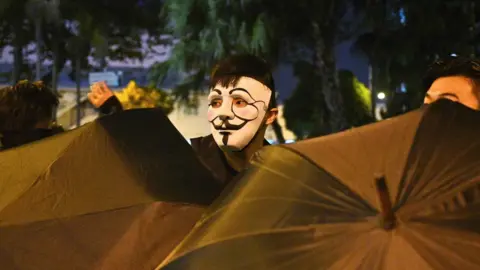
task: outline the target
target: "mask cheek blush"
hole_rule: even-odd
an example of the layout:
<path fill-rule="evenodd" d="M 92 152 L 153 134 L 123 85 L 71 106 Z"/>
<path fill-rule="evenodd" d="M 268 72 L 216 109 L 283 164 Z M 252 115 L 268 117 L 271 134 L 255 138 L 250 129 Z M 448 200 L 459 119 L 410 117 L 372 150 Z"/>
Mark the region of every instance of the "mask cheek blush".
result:
<path fill-rule="evenodd" d="M 216 113 L 211 109 L 208 109 L 207 114 L 207 118 L 209 122 L 213 121 L 216 117 Z"/>
<path fill-rule="evenodd" d="M 254 106 L 252 105 L 250 105 L 243 108 L 234 108 L 233 111 L 236 116 L 242 119 L 247 120 L 253 120 L 257 118 L 259 113 L 258 109 Z"/>

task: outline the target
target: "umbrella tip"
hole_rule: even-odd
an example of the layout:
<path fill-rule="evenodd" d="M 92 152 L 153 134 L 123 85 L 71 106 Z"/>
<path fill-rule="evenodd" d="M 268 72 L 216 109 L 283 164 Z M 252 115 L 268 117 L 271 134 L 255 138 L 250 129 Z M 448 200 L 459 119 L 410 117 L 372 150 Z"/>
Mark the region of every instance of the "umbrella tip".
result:
<path fill-rule="evenodd" d="M 386 179 L 384 175 L 375 177 L 375 183 L 380 204 L 381 209 L 380 218 L 380 222 L 382 227 L 386 230 L 391 230 L 395 228 L 396 222 L 396 218 L 393 209 L 391 201 L 387 183 L 386 184 Z"/>

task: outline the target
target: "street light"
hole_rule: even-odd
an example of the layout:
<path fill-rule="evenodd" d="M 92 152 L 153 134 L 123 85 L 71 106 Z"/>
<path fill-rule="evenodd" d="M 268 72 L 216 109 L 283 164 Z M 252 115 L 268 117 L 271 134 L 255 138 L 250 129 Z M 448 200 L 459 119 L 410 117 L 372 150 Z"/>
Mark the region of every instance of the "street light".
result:
<path fill-rule="evenodd" d="M 380 92 L 377 94 L 377 98 L 380 100 L 384 100 L 386 98 L 386 94 L 384 92 Z"/>

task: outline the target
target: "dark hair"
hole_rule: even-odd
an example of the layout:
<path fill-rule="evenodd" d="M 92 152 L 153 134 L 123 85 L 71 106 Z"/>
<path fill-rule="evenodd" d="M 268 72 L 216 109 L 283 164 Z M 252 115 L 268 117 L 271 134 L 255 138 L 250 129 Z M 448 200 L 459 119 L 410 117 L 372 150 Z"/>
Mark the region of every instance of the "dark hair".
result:
<path fill-rule="evenodd" d="M 276 107 L 276 97 L 275 86 L 271 68 L 267 61 L 254 55 L 246 54 L 241 54 L 239 55 L 234 55 L 226 58 L 217 63 L 212 70 L 209 82 L 209 88 L 213 88 L 219 84 L 224 87 L 233 86 L 237 84 L 241 77 L 249 77 L 267 86 L 272 92 L 269 104 L 269 109 Z"/>
<path fill-rule="evenodd" d="M 54 109 L 59 103 L 59 97 L 55 94 L 42 82 L 35 82 L 21 81 L 16 84 L 17 85 L 5 87 L 0 90 L 0 130 L 7 131 L 19 131 L 33 129 L 38 123 L 52 118 Z"/>
<path fill-rule="evenodd" d="M 424 90 L 426 91 L 430 88 L 434 81 L 438 79 L 443 77 L 456 76 L 462 76 L 467 78 L 471 80 L 475 85 L 480 86 L 480 62 L 478 59 L 463 57 L 449 57 L 435 62 L 431 65 L 427 71 L 423 81 Z"/>

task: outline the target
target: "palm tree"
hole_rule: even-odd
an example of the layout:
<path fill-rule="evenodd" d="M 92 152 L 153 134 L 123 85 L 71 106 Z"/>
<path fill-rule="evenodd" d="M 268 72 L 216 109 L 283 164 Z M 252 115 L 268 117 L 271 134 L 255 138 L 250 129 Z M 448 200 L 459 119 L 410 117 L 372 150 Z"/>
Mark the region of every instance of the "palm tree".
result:
<path fill-rule="evenodd" d="M 24 20 L 25 16 L 25 8 L 26 0 L 5 0 L 0 2 L 0 26 L 2 29 L 1 33 L 2 45 L 3 46 L 9 45 L 13 47 L 13 54 L 14 64 L 13 66 L 11 82 L 15 83 L 20 80 L 21 75 L 24 70 L 23 48 L 31 41 L 30 25 Z"/>
<path fill-rule="evenodd" d="M 43 60 L 42 50 L 43 48 L 43 44 L 42 27 L 46 14 L 48 11 L 47 5 L 50 5 L 44 0 L 28 0 L 26 7 L 26 12 L 29 18 L 34 22 L 35 28 L 36 53 L 36 67 L 35 78 L 37 81 L 41 80 L 42 74 L 41 76 L 41 71 Z"/>
<path fill-rule="evenodd" d="M 67 51 L 71 54 L 72 58 L 72 67 L 74 70 L 74 76 L 76 84 L 76 107 L 77 111 L 76 116 L 76 126 L 79 127 L 81 123 L 81 83 L 82 65 L 86 60 L 90 53 L 90 42 L 92 38 L 92 33 L 93 27 L 92 22 L 92 18 L 88 13 L 78 12 L 77 19 L 71 27 L 71 31 L 76 34 L 70 38 L 67 43 Z"/>
<path fill-rule="evenodd" d="M 60 14 L 59 1 L 61 0 L 50 0 L 45 4 L 44 13 L 46 23 L 52 25 L 51 37 L 52 47 L 52 66 L 51 75 L 52 73 L 51 82 L 53 92 L 58 94 L 58 69 L 59 53 L 59 31 L 62 22 Z M 56 119 L 57 113 L 56 107 L 53 111 L 53 119 Z"/>

